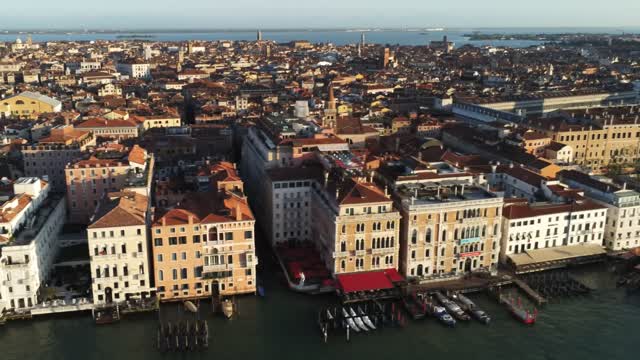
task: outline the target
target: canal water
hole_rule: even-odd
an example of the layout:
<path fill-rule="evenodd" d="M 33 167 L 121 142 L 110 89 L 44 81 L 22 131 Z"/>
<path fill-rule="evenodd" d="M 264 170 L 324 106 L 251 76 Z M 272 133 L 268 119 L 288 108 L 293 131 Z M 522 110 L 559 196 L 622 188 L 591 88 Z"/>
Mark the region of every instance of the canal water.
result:
<path fill-rule="evenodd" d="M 452 329 L 443 327 L 433 319 L 409 322 L 405 328 L 387 328 L 366 335 L 354 334 L 348 343 L 344 333 L 330 335 L 327 345 L 322 341 L 315 320 L 317 308 L 335 302 L 334 296 L 312 297 L 288 291 L 273 268 L 267 269 L 272 275 L 263 280 L 268 294 L 264 299 L 251 296 L 238 298 L 239 317 L 229 321 L 209 314 L 210 348 L 204 352 L 159 354 L 154 348 L 157 320 L 156 314 L 128 317 L 116 325 L 95 326 L 89 316 L 79 315 L 10 323 L 0 328 L 0 360 L 39 359 L 111 359 L 122 360 L 171 359 L 324 359 L 390 359 L 394 358 L 453 359 L 564 359 L 637 359 L 636 348 L 640 326 L 640 295 L 616 289 L 613 278 L 603 267 L 578 270 L 575 275 L 597 291 L 587 296 L 554 300 L 541 310 L 536 326 L 527 327 L 513 320 L 507 312 L 486 295 L 480 294 L 470 296 L 493 317 L 493 321 L 488 327 L 477 323 L 460 324 Z M 161 313 L 163 317 L 178 315 L 183 310 L 177 306 L 165 306 Z M 202 303 L 203 312 L 209 307 Z"/>

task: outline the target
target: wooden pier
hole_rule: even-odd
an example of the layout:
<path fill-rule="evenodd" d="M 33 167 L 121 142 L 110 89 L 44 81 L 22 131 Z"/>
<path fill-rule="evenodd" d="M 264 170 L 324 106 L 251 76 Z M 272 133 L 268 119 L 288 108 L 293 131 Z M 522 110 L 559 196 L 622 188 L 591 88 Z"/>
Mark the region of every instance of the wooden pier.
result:
<path fill-rule="evenodd" d="M 518 286 L 518 288 L 522 290 L 527 296 L 539 306 L 541 306 L 547 303 L 547 301 L 545 298 L 523 281 L 517 278 L 513 278 L 513 283 Z"/>
<path fill-rule="evenodd" d="M 559 297 L 588 294 L 592 289 L 573 278 L 566 270 L 555 270 L 550 272 L 529 274 L 522 277 L 523 280 L 532 288 L 543 296 L 548 299 Z"/>
<path fill-rule="evenodd" d="M 168 322 L 159 324 L 156 336 L 156 348 L 162 352 L 173 351 L 180 352 L 202 350 L 208 348 L 209 344 L 209 335 L 208 324 L 206 320 L 197 320 L 192 322 L 188 321 L 182 321 L 175 323 Z"/>

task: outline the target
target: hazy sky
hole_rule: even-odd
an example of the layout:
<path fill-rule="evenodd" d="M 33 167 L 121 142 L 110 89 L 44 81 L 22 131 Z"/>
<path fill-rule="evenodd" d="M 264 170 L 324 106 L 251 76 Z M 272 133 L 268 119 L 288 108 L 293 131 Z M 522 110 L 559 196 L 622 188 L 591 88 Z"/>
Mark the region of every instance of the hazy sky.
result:
<path fill-rule="evenodd" d="M 87 28 L 91 29 L 104 28 L 263 28 L 360 27 L 530 27 L 548 26 L 559 27 L 640 27 L 640 0 L 480 0 L 320 0 L 316 1 L 292 0 L 122 0 L 93 1 L 78 0 L 29 0 L 25 1 L 3 1 L 0 13 L 0 30 L 23 28 Z"/>

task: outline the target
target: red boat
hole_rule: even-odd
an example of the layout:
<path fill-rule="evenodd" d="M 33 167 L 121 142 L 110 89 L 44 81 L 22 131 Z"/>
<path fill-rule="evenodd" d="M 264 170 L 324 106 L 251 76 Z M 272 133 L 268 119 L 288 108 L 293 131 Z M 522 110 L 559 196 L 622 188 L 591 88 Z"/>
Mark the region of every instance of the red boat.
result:
<path fill-rule="evenodd" d="M 512 298 L 507 298 L 503 301 L 507 306 L 509 311 L 513 316 L 524 324 L 531 325 L 535 323 L 537 316 L 537 308 L 533 313 L 523 308 L 519 299 L 517 305 Z"/>

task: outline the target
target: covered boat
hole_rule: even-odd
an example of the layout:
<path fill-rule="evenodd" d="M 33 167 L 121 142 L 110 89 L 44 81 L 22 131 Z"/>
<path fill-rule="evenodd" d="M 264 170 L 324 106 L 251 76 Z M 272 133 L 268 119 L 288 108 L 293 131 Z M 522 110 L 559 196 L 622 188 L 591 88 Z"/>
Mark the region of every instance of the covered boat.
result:
<path fill-rule="evenodd" d="M 452 298 L 458 302 L 461 308 L 469 313 L 476 319 L 481 322 L 485 324 L 489 324 L 491 320 L 490 316 L 484 311 L 478 308 L 475 303 L 468 298 L 462 294 L 458 293 L 453 295 Z"/>
<path fill-rule="evenodd" d="M 459 320 L 466 321 L 470 320 L 470 318 L 459 305 L 452 301 L 440 292 L 436 292 L 435 295 L 441 305 L 446 308 L 447 311 L 452 314 L 455 318 Z"/>

